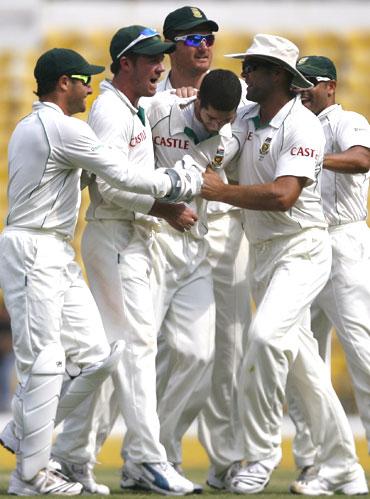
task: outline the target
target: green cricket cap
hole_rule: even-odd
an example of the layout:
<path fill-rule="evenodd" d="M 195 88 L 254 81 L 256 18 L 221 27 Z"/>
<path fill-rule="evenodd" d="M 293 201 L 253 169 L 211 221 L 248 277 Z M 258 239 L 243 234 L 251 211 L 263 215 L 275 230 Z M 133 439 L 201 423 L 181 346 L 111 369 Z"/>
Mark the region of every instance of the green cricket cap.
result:
<path fill-rule="evenodd" d="M 305 76 L 310 77 L 325 77 L 331 80 L 337 80 L 337 75 L 336 68 L 332 60 L 326 57 L 322 56 L 306 56 L 299 59 L 296 66 L 299 71 Z"/>
<path fill-rule="evenodd" d="M 104 66 L 92 65 L 87 62 L 80 54 L 73 50 L 64 48 L 53 48 L 41 55 L 37 61 L 34 70 L 35 79 L 39 82 L 46 81 L 56 81 L 60 76 L 76 74 L 88 76 L 98 74 L 104 71 Z"/>
<path fill-rule="evenodd" d="M 188 6 L 184 6 L 169 13 L 165 19 L 163 27 L 163 34 L 166 39 L 173 40 L 175 36 L 179 33 L 196 27 L 202 25 L 211 32 L 217 32 L 219 29 L 218 24 L 214 21 L 208 19 L 202 10 L 196 7 Z"/>
<path fill-rule="evenodd" d="M 120 29 L 116 32 L 111 41 L 110 48 L 110 54 L 113 61 L 117 61 L 123 56 L 129 53 L 152 56 L 173 52 L 176 47 L 175 43 L 162 41 L 159 33 L 154 29 L 139 25 L 132 25 Z"/>

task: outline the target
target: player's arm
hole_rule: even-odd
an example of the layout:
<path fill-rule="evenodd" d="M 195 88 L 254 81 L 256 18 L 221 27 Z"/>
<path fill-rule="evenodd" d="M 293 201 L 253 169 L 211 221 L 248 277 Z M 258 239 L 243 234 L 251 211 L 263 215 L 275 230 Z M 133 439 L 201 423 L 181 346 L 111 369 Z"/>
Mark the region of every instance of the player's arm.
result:
<path fill-rule="evenodd" d="M 329 170 L 339 173 L 350 174 L 367 173 L 370 169 L 370 149 L 366 147 L 357 145 L 350 148 L 342 152 L 338 153 L 326 154 L 324 157 L 323 168 Z"/>
<path fill-rule="evenodd" d="M 253 210 L 278 211 L 286 211 L 294 205 L 307 181 L 306 177 L 282 176 L 269 183 L 252 185 L 237 185 L 225 184 L 221 179 L 218 174 L 208 167 L 206 171 L 203 175 L 204 180 L 201 192 L 201 196 L 208 200 L 220 201 L 242 208 Z"/>

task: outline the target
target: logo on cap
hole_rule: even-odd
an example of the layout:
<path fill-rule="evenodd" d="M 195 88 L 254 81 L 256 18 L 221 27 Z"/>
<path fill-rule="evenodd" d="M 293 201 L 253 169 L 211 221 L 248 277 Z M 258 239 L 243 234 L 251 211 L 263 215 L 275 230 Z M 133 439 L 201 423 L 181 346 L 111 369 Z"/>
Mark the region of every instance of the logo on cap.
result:
<path fill-rule="evenodd" d="M 201 18 L 203 17 L 201 12 L 200 12 L 198 8 L 194 7 L 191 8 L 191 9 L 193 16 L 193 17 L 197 18 Z"/>
<path fill-rule="evenodd" d="M 308 57 L 304 57 L 300 59 L 297 64 L 298 65 L 304 64 L 308 59 Z"/>

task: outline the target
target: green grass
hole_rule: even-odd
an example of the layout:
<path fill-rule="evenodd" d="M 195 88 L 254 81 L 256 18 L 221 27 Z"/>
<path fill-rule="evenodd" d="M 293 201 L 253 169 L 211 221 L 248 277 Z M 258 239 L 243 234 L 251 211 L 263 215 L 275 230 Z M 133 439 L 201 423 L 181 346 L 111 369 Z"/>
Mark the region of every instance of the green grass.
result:
<path fill-rule="evenodd" d="M 115 469 L 101 468 L 97 467 L 96 475 L 99 482 L 107 484 L 111 489 L 111 496 L 124 496 L 124 499 L 134 499 L 147 498 L 148 495 L 152 498 L 163 498 L 163 496 L 157 494 L 144 494 L 138 492 L 126 493 L 123 494 L 119 487 L 119 470 Z M 266 490 L 263 494 L 258 494 L 259 499 L 267 498 L 272 499 L 277 499 L 289 496 L 288 488 L 290 483 L 296 476 L 294 472 L 283 470 L 276 470 L 273 475 L 271 481 Z M 206 470 L 186 470 L 187 477 L 199 483 L 204 483 L 206 475 Z M 9 472 L 0 471 L 0 496 L 10 498 L 15 496 L 8 496 L 6 492 L 9 476 Z M 228 497 L 241 497 L 228 493 L 221 493 L 206 486 L 202 496 L 212 496 L 214 499 Z M 96 497 L 106 497 L 104 496 L 93 496 Z M 199 497 L 195 495 L 191 497 Z"/>

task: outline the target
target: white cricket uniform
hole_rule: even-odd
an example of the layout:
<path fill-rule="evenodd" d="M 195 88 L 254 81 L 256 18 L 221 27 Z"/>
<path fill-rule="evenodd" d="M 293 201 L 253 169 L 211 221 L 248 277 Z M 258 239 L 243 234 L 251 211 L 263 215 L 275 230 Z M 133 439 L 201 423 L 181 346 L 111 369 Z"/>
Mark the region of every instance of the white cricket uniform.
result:
<path fill-rule="evenodd" d="M 9 184 L 8 188 L 9 210 L 4 231 L 0 237 L 1 258 L 0 267 L 0 281 L 6 306 L 10 315 L 17 372 L 20 383 L 14 400 L 15 435 L 21 440 L 20 463 L 24 479 L 29 479 L 47 463 L 56 407 L 55 402 L 59 397 L 61 378 L 65 369 L 65 360 L 78 366 L 81 380 L 105 361 L 111 353 L 98 310 L 74 257 L 74 252 L 69 242 L 73 236 L 80 204 L 80 184 L 81 168 L 102 176 L 120 188 L 130 187 L 152 193 L 161 187 L 143 176 L 129 173 L 127 168 L 122 167 L 122 155 L 105 147 L 85 122 L 66 115 L 55 103 L 36 102 L 31 113 L 18 124 L 9 142 Z M 42 379 L 49 380 L 50 401 L 47 386 L 43 387 L 43 400 L 37 398 L 39 421 L 33 420 L 34 425 L 41 424 L 38 443 L 29 436 L 30 413 L 21 409 L 23 403 L 31 409 L 35 401 L 30 386 L 42 386 Z M 49 358 L 45 358 L 44 352 L 49 352 Z"/>
<path fill-rule="evenodd" d="M 157 381 L 158 409 L 161 425 L 161 440 L 165 446 L 169 460 L 176 463 L 181 463 L 181 438 L 203 406 L 210 391 L 214 348 L 214 301 L 212 279 L 212 269 L 207 259 L 209 244 L 204 237 L 207 231 L 207 202 L 198 197 L 191 204 L 200 219 L 188 233 L 181 233 L 171 228 L 165 221 L 161 221 L 161 229 L 157 234 L 152 250 L 154 265 L 152 279 L 152 288 L 158 329 L 161 333 L 157 361 Z M 182 104 L 172 95 L 161 94 L 154 98 L 148 110 L 148 115 L 151 122 L 155 155 L 156 167 L 171 166 L 188 153 L 204 170 L 214 159 L 220 147 L 224 150 L 223 166 L 227 166 L 238 154 L 245 135 L 243 124 L 237 120 L 232 133 L 231 126 L 227 125 L 221 129 L 219 134 L 210 137 L 199 121 L 195 131 L 194 100 L 187 104 Z M 205 134 L 200 138 L 197 134 Z"/>
<path fill-rule="evenodd" d="M 301 104 L 300 97 L 296 97 L 283 106 L 266 127 L 259 127 L 259 105 L 251 106 L 246 116 L 250 129 L 239 164 L 240 184 L 265 184 L 283 176 L 307 177 L 307 183 L 293 207 L 286 211 L 244 210 L 244 225 L 250 244 L 251 289 L 256 305 L 256 313 L 248 333 L 246 353 L 241 370 L 239 400 L 247 461 L 257 461 L 276 456 L 281 442 L 281 426 L 286 385 L 298 393 L 315 441 L 320 447 L 316 462 L 320 467 L 320 475 L 335 483 L 358 469 L 353 438 L 350 427 L 342 407 L 333 389 L 324 364 L 317 351 L 317 345 L 309 329 L 309 307 L 328 279 L 331 262 L 331 249 L 319 193 L 318 182 L 324 147 L 324 136 L 318 119 Z"/>
<path fill-rule="evenodd" d="M 329 224 L 329 231 L 333 254 L 332 266 L 329 280 L 314 302 L 311 308 L 311 327 L 318 342 L 320 354 L 327 362 L 330 371 L 330 331 L 333 324 L 344 349 L 353 382 L 356 400 L 363 425 L 364 425 L 370 453 L 370 282 L 370 231 L 366 223 L 368 190 L 370 174 L 342 174 L 324 169 L 322 177 L 322 193 L 324 212 Z M 340 105 L 334 104 L 324 110 L 318 115 L 326 137 L 325 154 L 340 153 L 354 146 L 370 147 L 370 125 L 364 117 L 354 112 L 344 111 Z M 293 400 L 292 416 L 298 425 L 298 433 L 294 443 L 294 449 L 297 465 L 301 467 L 312 464 L 315 451 L 302 415 L 296 409 Z"/>
<path fill-rule="evenodd" d="M 151 266 L 150 249 L 157 223 L 155 218 L 146 215 L 154 203 L 153 197 L 118 191 L 98 177 L 90 188 L 91 202 L 86 215 L 87 223 L 82 242 L 82 254 L 92 292 L 100 311 L 109 342 L 122 339 L 127 343 L 123 353 L 121 369 L 121 389 L 113 390 L 112 379 L 107 380 L 91 414 L 93 420 L 90 435 L 79 438 L 85 427 L 81 422 L 89 413 L 84 406 L 67 420 L 52 452 L 58 458 L 77 463 L 95 462 L 96 454 L 108 435 L 121 408 L 127 428 L 125 443 L 129 454 L 124 456 L 134 462 L 167 462 L 165 450 L 159 441 L 159 422 L 156 409 L 156 378 L 155 359 L 157 351 L 157 341 L 149 281 Z M 149 178 L 154 170 L 154 161 L 151 130 L 148 120 L 143 124 L 138 115 L 138 110 L 130 102 L 126 96 L 106 80 L 100 84 L 101 93 L 93 104 L 89 117 L 89 124 L 103 142 L 120 152 L 129 168 Z M 81 442 L 77 447 L 75 441 Z"/>
<path fill-rule="evenodd" d="M 208 243 L 208 261 L 212 268 L 213 288 L 216 307 L 216 325 L 214 363 L 210 395 L 198 418 L 199 438 L 207 453 L 216 474 L 221 473 L 227 466 L 229 462 L 241 459 L 243 451 L 240 445 L 242 439 L 237 407 L 237 375 L 243 355 L 243 346 L 251 318 L 251 311 L 247 279 L 248 245 L 241 224 L 241 209 L 219 202 L 208 202 L 207 207 L 208 231 L 205 237 Z M 178 440 L 170 446 L 173 450 L 173 460 L 178 463 L 181 459 L 180 444 Z M 158 85 L 156 92 L 173 89 L 168 75 Z M 246 85 L 244 80 L 240 80 L 242 87 L 241 107 L 246 104 Z M 159 350 L 165 358 L 165 343 L 159 341 Z M 197 350 L 196 337 L 193 350 Z"/>

